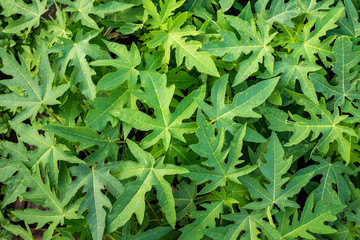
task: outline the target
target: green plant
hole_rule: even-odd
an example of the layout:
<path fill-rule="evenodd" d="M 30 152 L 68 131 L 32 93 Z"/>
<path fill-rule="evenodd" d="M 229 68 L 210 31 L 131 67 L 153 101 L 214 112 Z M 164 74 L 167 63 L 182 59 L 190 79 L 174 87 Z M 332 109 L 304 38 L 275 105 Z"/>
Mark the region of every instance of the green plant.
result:
<path fill-rule="evenodd" d="M 359 140 L 360 100 L 359 80 L 360 44 L 359 2 L 350 0 L 257 0 L 245 4 L 229 0 L 0 0 L 0 110 L 1 114 L 0 171 L 0 239 L 12 239 L 14 234 L 26 240 L 35 239 L 35 229 L 42 229 L 42 239 L 273 239 L 360 239 Z M 25 203 L 29 207 L 19 208 L 17 203 Z"/>

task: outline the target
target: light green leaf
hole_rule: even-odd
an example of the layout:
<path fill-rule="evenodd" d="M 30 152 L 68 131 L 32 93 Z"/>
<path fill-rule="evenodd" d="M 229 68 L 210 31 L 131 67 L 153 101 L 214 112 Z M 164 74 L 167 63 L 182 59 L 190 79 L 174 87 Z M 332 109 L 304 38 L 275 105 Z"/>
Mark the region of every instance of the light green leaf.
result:
<path fill-rule="evenodd" d="M 160 12 L 158 12 L 157 8 L 154 4 L 152 0 L 142 0 L 143 4 L 144 7 L 152 18 L 147 21 L 152 25 L 152 29 L 153 28 L 163 27 L 167 22 L 169 18 L 170 17 L 174 14 L 173 11 L 182 6 L 185 1 L 186 0 L 179 0 L 181 1 L 173 0 L 160 0 L 159 3 L 160 8 Z"/>
<path fill-rule="evenodd" d="M 325 36 L 326 32 L 337 27 L 336 22 L 339 18 L 344 9 L 342 8 L 335 8 L 327 13 L 325 16 L 321 17 L 320 16 L 313 20 L 308 21 L 304 26 L 303 31 L 297 35 L 300 38 L 300 42 L 294 42 L 287 45 L 287 48 L 292 49 L 292 55 L 297 59 L 301 56 L 307 61 L 314 64 L 317 58 L 314 54 L 318 54 L 323 63 L 327 64 L 328 60 L 325 58 L 333 58 L 333 55 L 330 44 L 332 43 L 335 37 L 333 36 L 328 37 L 321 41 L 320 38 Z M 311 30 L 314 26 L 315 28 L 313 31 Z"/>

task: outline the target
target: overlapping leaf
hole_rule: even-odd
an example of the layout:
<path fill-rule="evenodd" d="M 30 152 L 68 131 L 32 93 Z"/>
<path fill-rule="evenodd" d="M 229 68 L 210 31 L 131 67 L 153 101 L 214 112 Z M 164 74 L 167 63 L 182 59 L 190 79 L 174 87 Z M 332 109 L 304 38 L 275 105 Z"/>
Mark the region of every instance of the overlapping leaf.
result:
<path fill-rule="evenodd" d="M 310 115 L 312 119 L 307 119 L 297 115 L 289 114 L 292 121 L 288 121 L 288 114 L 278 109 L 272 108 L 263 108 L 262 112 L 266 118 L 270 123 L 270 129 L 281 132 L 286 131 L 291 131 L 295 133 L 290 137 L 288 145 L 295 145 L 306 139 L 312 131 L 311 140 L 315 140 L 322 134 L 315 147 L 317 149 L 324 154 L 329 150 L 329 144 L 335 140 L 338 144 L 338 150 L 344 160 L 348 163 L 350 162 L 350 141 L 346 138 L 353 136 L 358 136 L 352 128 L 343 125 L 342 123 L 347 117 L 347 115 L 340 115 L 340 114 L 337 108 L 333 114 L 326 109 L 325 99 L 321 98 L 318 106 L 303 95 L 292 92 L 293 97 L 297 103 L 305 107 L 305 109 Z"/>
<path fill-rule="evenodd" d="M 187 41 L 186 36 L 195 36 L 201 33 L 193 26 L 189 25 L 183 26 L 188 16 L 186 12 L 181 14 L 175 18 L 169 18 L 167 24 L 167 30 L 152 31 L 151 34 L 153 36 L 151 40 L 146 43 L 151 48 L 155 48 L 159 46 L 162 46 L 165 52 L 164 55 L 164 61 L 168 64 L 170 60 L 171 49 L 174 48 L 176 49 L 176 62 L 178 66 L 183 63 L 185 57 L 185 65 L 188 69 L 192 69 L 194 67 L 200 72 L 219 77 L 218 71 L 209 53 L 203 51 L 199 51 L 199 49 L 202 45 L 201 42 L 193 40 Z"/>
<path fill-rule="evenodd" d="M 199 139 L 199 143 L 195 145 L 190 145 L 191 149 L 200 156 L 208 159 L 201 164 L 212 169 L 210 169 L 197 165 L 186 166 L 190 173 L 183 176 L 187 176 L 198 184 L 200 184 L 211 181 L 210 183 L 203 188 L 198 194 L 204 194 L 216 189 L 217 187 L 221 186 L 221 187 L 225 186 L 228 181 L 232 181 L 240 184 L 238 177 L 248 174 L 258 167 L 249 165 L 238 168 L 236 166 L 241 164 L 245 161 L 238 160 L 241 156 L 242 141 L 246 130 L 246 126 L 240 127 L 231 142 L 230 148 L 223 150 L 225 142 L 224 141 L 225 133 L 222 129 L 215 137 L 215 127 L 206 121 L 205 117 L 199 110 L 197 116 L 197 121 L 199 128 L 196 133 L 196 134 Z"/>
<path fill-rule="evenodd" d="M 98 149 L 90 155 L 85 158 L 86 164 L 91 165 L 100 161 L 109 155 L 113 160 L 117 159 L 119 146 L 114 142 L 120 138 L 118 138 L 119 128 L 119 124 L 113 128 L 107 127 L 99 134 L 94 130 L 90 128 L 86 127 L 77 127 L 57 125 L 48 125 L 42 128 L 46 131 L 51 132 L 56 135 L 64 138 L 72 142 L 79 142 L 80 144 L 77 148 L 78 152 L 96 145 Z"/>
<path fill-rule="evenodd" d="M 95 166 L 90 168 L 85 165 L 81 165 L 73 167 L 70 169 L 72 176 L 76 177 L 76 180 L 71 183 L 65 197 L 64 202 L 68 203 L 78 190 L 83 187 L 83 192 L 87 192 L 80 204 L 78 211 L 78 215 L 82 214 L 84 211 L 89 210 L 86 220 L 91 229 L 93 240 L 102 240 L 105 227 L 105 220 L 107 213 L 104 208 L 105 207 L 110 210 L 112 205 L 109 199 L 101 191 L 105 186 L 114 197 L 118 198 L 122 193 L 124 188 L 120 182 L 108 172 L 120 164 L 118 163 L 108 163 L 106 164 L 102 161 Z"/>
<path fill-rule="evenodd" d="M 80 20 L 82 24 L 91 28 L 98 29 L 99 28 L 95 21 L 88 14 L 96 15 L 99 17 L 104 18 L 104 15 L 112 13 L 119 12 L 129 8 L 134 5 L 121 2 L 114 1 L 110 1 L 105 4 L 99 4 L 98 6 L 94 6 L 94 0 L 74 0 L 76 1 L 68 0 L 55 0 L 58 2 L 68 6 L 64 9 L 75 14 L 73 14 L 75 22 Z"/>
<path fill-rule="evenodd" d="M 283 177 L 288 171 L 292 163 L 292 157 L 284 160 L 284 152 L 280 142 L 274 131 L 270 138 L 265 159 L 267 164 L 263 163 L 260 163 L 259 169 L 264 176 L 269 180 L 269 184 L 265 184 L 265 188 L 261 186 L 260 182 L 256 178 L 248 176 L 243 176 L 239 178 L 240 182 L 246 187 L 248 188 L 250 193 L 253 198 L 260 198 L 261 202 L 252 202 L 244 206 L 244 208 L 257 209 L 257 210 L 271 208 L 275 205 L 279 207 L 283 212 L 286 207 L 298 207 L 297 203 L 289 199 L 295 195 L 308 183 L 312 176 L 312 173 L 305 174 L 301 176 L 296 176 L 289 181 L 289 177 Z M 285 183 L 287 187 L 284 187 Z"/>
<path fill-rule="evenodd" d="M 21 107 L 24 109 L 11 121 L 16 122 L 20 122 L 30 117 L 32 118 L 36 116 L 39 111 L 47 105 L 55 105 L 61 103 L 57 99 L 66 91 L 69 86 L 68 84 L 61 85 L 53 89 L 54 74 L 51 69 L 47 54 L 44 54 L 41 58 L 39 72 L 33 78 L 31 70 L 30 72 L 24 58 L 20 54 L 19 57 L 21 64 L 18 63 L 13 55 L 9 54 L 2 48 L 0 48 L 0 56 L 3 63 L 2 72 L 13 77 L 12 79 L 1 80 L 0 83 L 8 87 L 14 91 L 7 94 L 0 94 L 0 106 L 10 108 L 17 107 Z M 15 89 L 19 89 L 21 91 L 15 91 Z M 41 87 L 39 84 L 40 81 Z"/>
<path fill-rule="evenodd" d="M 335 106 L 335 107 L 344 105 L 346 99 L 352 100 L 356 100 L 360 99 L 360 94 L 356 91 L 357 79 L 357 71 L 350 70 L 353 68 L 360 62 L 360 51 L 353 51 L 353 45 L 348 37 L 343 36 L 337 39 L 334 44 L 333 51 L 336 58 L 336 61 L 333 62 L 333 71 L 337 76 L 330 84 L 324 77 L 318 74 L 311 75 L 311 80 L 314 84 L 317 91 L 326 93 L 327 100 L 334 97 L 332 100 Z"/>
<path fill-rule="evenodd" d="M 260 82 L 246 89 L 245 91 L 235 94 L 232 104 L 225 104 L 225 93 L 228 80 L 228 75 L 224 75 L 216 82 L 211 91 L 211 99 L 213 107 L 197 98 L 196 101 L 203 112 L 209 117 L 211 121 L 215 123 L 216 128 L 219 130 L 223 129 L 228 131 L 234 135 L 240 125 L 233 121 L 235 117 L 254 118 L 258 118 L 262 116 L 253 111 L 254 108 L 265 102 L 265 101 L 270 95 L 274 89 L 279 79 L 280 78 L 275 78 L 263 81 Z M 256 132 L 248 128 L 247 135 L 258 138 L 260 138 Z"/>
<path fill-rule="evenodd" d="M 12 34 L 18 33 L 24 29 L 31 30 L 31 28 L 39 26 L 41 15 L 47 11 L 46 6 L 47 0 L 42 1 L 38 0 L 35 0 L 30 4 L 25 3 L 23 0 L 0 0 L 0 4 L 3 9 L 1 14 L 8 17 L 19 14 L 23 15 L 20 18 L 12 22 L 5 27 L 3 31 L 7 33 L 14 33 Z"/>
<path fill-rule="evenodd" d="M 129 182 L 125 187 L 124 191 L 113 205 L 112 210 L 107 217 L 107 232 L 111 232 L 124 225 L 134 213 L 141 224 L 144 218 L 145 204 L 145 195 L 154 186 L 157 191 L 157 196 L 160 205 L 170 225 L 174 227 L 176 222 L 175 203 L 170 184 L 164 178 L 165 175 L 171 175 L 182 174 L 189 172 L 184 168 L 170 164 L 164 164 L 164 158 L 162 157 L 156 161 L 150 153 L 146 152 L 133 142 L 129 140 L 127 142 L 131 152 L 139 162 L 127 161 L 123 161 L 119 169 L 115 173 L 117 178 L 121 180 L 136 176 L 137 177 L 136 181 Z"/>
<path fill-rule="evenodd" d="M 251 75 L 259 70 L 259 63 L 263 63 L 267 70 L 271 73 L 273 72 L 274 57 L 272 56 L 274 50 L 269 44 L 276 34 L 277 33 L 270 33 L 270 27 L 260 15 L 255 25 L 255 18 L 253 18 L 249 21 L 244 20 L 239 17 L 231 16 L 227 16 L 227 18 L 233 28 L 235 28 L 241 37 L 241 41 L 239 41 L 234 32 L 223 30 L 219 32 L 225 40 L 212 42 L 204 46 L 204 50 L 205 50 L 216 56 L 223 56 L 223 60 L 228 61 L 235 61 L 243 54 L 249 54 L 250 56 L 246 59 L 240 62 L 237 68 L 237 74 L 233 83 L 233 87 L 246 80 Z"/>
<path fill-rule="evenodd" d="M 174 93 L 174 85 L 167 87 L 166 84 L 166 76 L 155 72 L 143 71 L 140 75 L 142 85 L 145 89 L 145 92 L 135 91 L 131 92 L 133 94 L 150 107 L 154 109 L 155 118 L 152 117 L 140 111 L 125 108 L 112 112 L 113 115 L 117 117 L 122 121 L 137 129 L 144 131 L 153 131 L 149 135 L 144 138 L 141 143 L 144 148 L 148 148 L 156 143 L 161 139 L 166 151 L 169 146 L 171 138 L 174 137 L 180 140 L 185 141 L 182 134 L 189 133 L 194 133 L 197 127 L 195 122 L 183 122 L 183 120 L 190 118 L 196 110 L 197 105 L 193 98 L 198 98 L 202 99 L 204 96 L 203 88 L 194 91 L 182 100 L 178 105 L 175 111 L 172 114 L 169 109 L 170 103 Z"/>
<path fill-rule="evenodd" d="M 58 43 L 52 47 L 49 51 L 53 53 L 58 53 L 63 55 L 56 59 L 56 64 L 60 65 L 59 73 L 60 77 L 64 77 L 65 73 L 69 64 L 74 67 L 71 76 L 73 80 L 74 84 L 80 83 L 80 90 L 87 98 L 91 100 L 95 98 L 96 94 L 96 89 L 95 85 L 92 80 L 92 76 L 96 73 L 89 65 L 89 63 L 86 59 L 86 56 L 90 56 L 92 59 L 96 60 L 105 59 L 109 58 L 109 54 L 105 51 L 101 50 L 99 46 L 94 44 L 90 44 L 89 41 L 98 35 L 99 31 L 94 30 L 83 34 L 82 30 L 77 33 L 74 41 L 70 39 L 61 38 L 62 44 Z"/>

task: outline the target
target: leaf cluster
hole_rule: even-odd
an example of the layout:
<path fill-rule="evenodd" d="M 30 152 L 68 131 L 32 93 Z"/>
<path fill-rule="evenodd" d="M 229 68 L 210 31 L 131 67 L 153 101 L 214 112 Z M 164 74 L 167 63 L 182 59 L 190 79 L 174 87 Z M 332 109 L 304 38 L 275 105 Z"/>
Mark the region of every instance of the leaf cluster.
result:
<path fill-rule="evenodd" d="M 360 130 L 360 28 L 359 15 L 360 3 L 356 0 L 258 0 L 246 2 L 226 0 L 0 0 L 0 239 L 11 239 L 16 236 L 26 240 L 41 238 L 59 240 L 92 239 L 96 240 L 165 239 L 195 240 L 206 239 L 284 239 L 341 239 L 354 240 L 360 238 L 360 148 L 359 144 Z"/>

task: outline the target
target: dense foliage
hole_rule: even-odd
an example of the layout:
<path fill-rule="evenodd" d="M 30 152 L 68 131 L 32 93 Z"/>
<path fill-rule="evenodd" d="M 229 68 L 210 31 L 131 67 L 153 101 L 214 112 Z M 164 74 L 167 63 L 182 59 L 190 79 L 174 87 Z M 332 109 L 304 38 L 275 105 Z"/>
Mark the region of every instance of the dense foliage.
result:
<path fill-rule="evenodd" d="M 360 178 L 358 173 L 360 160 L 359 132 L 360 128 L 360 43 L 359 2 L 355 0 L 261 0 L 248 2 L 227 0 L 0 0 L 0 136 L 0 239 L 11 239 L 15 235 L 27 240 L 34 239 L 35 229 L 43 229 L 42 239 L 122 239 L 178 239 L 182 240 L 213 239 L 360 239 Z"/>

